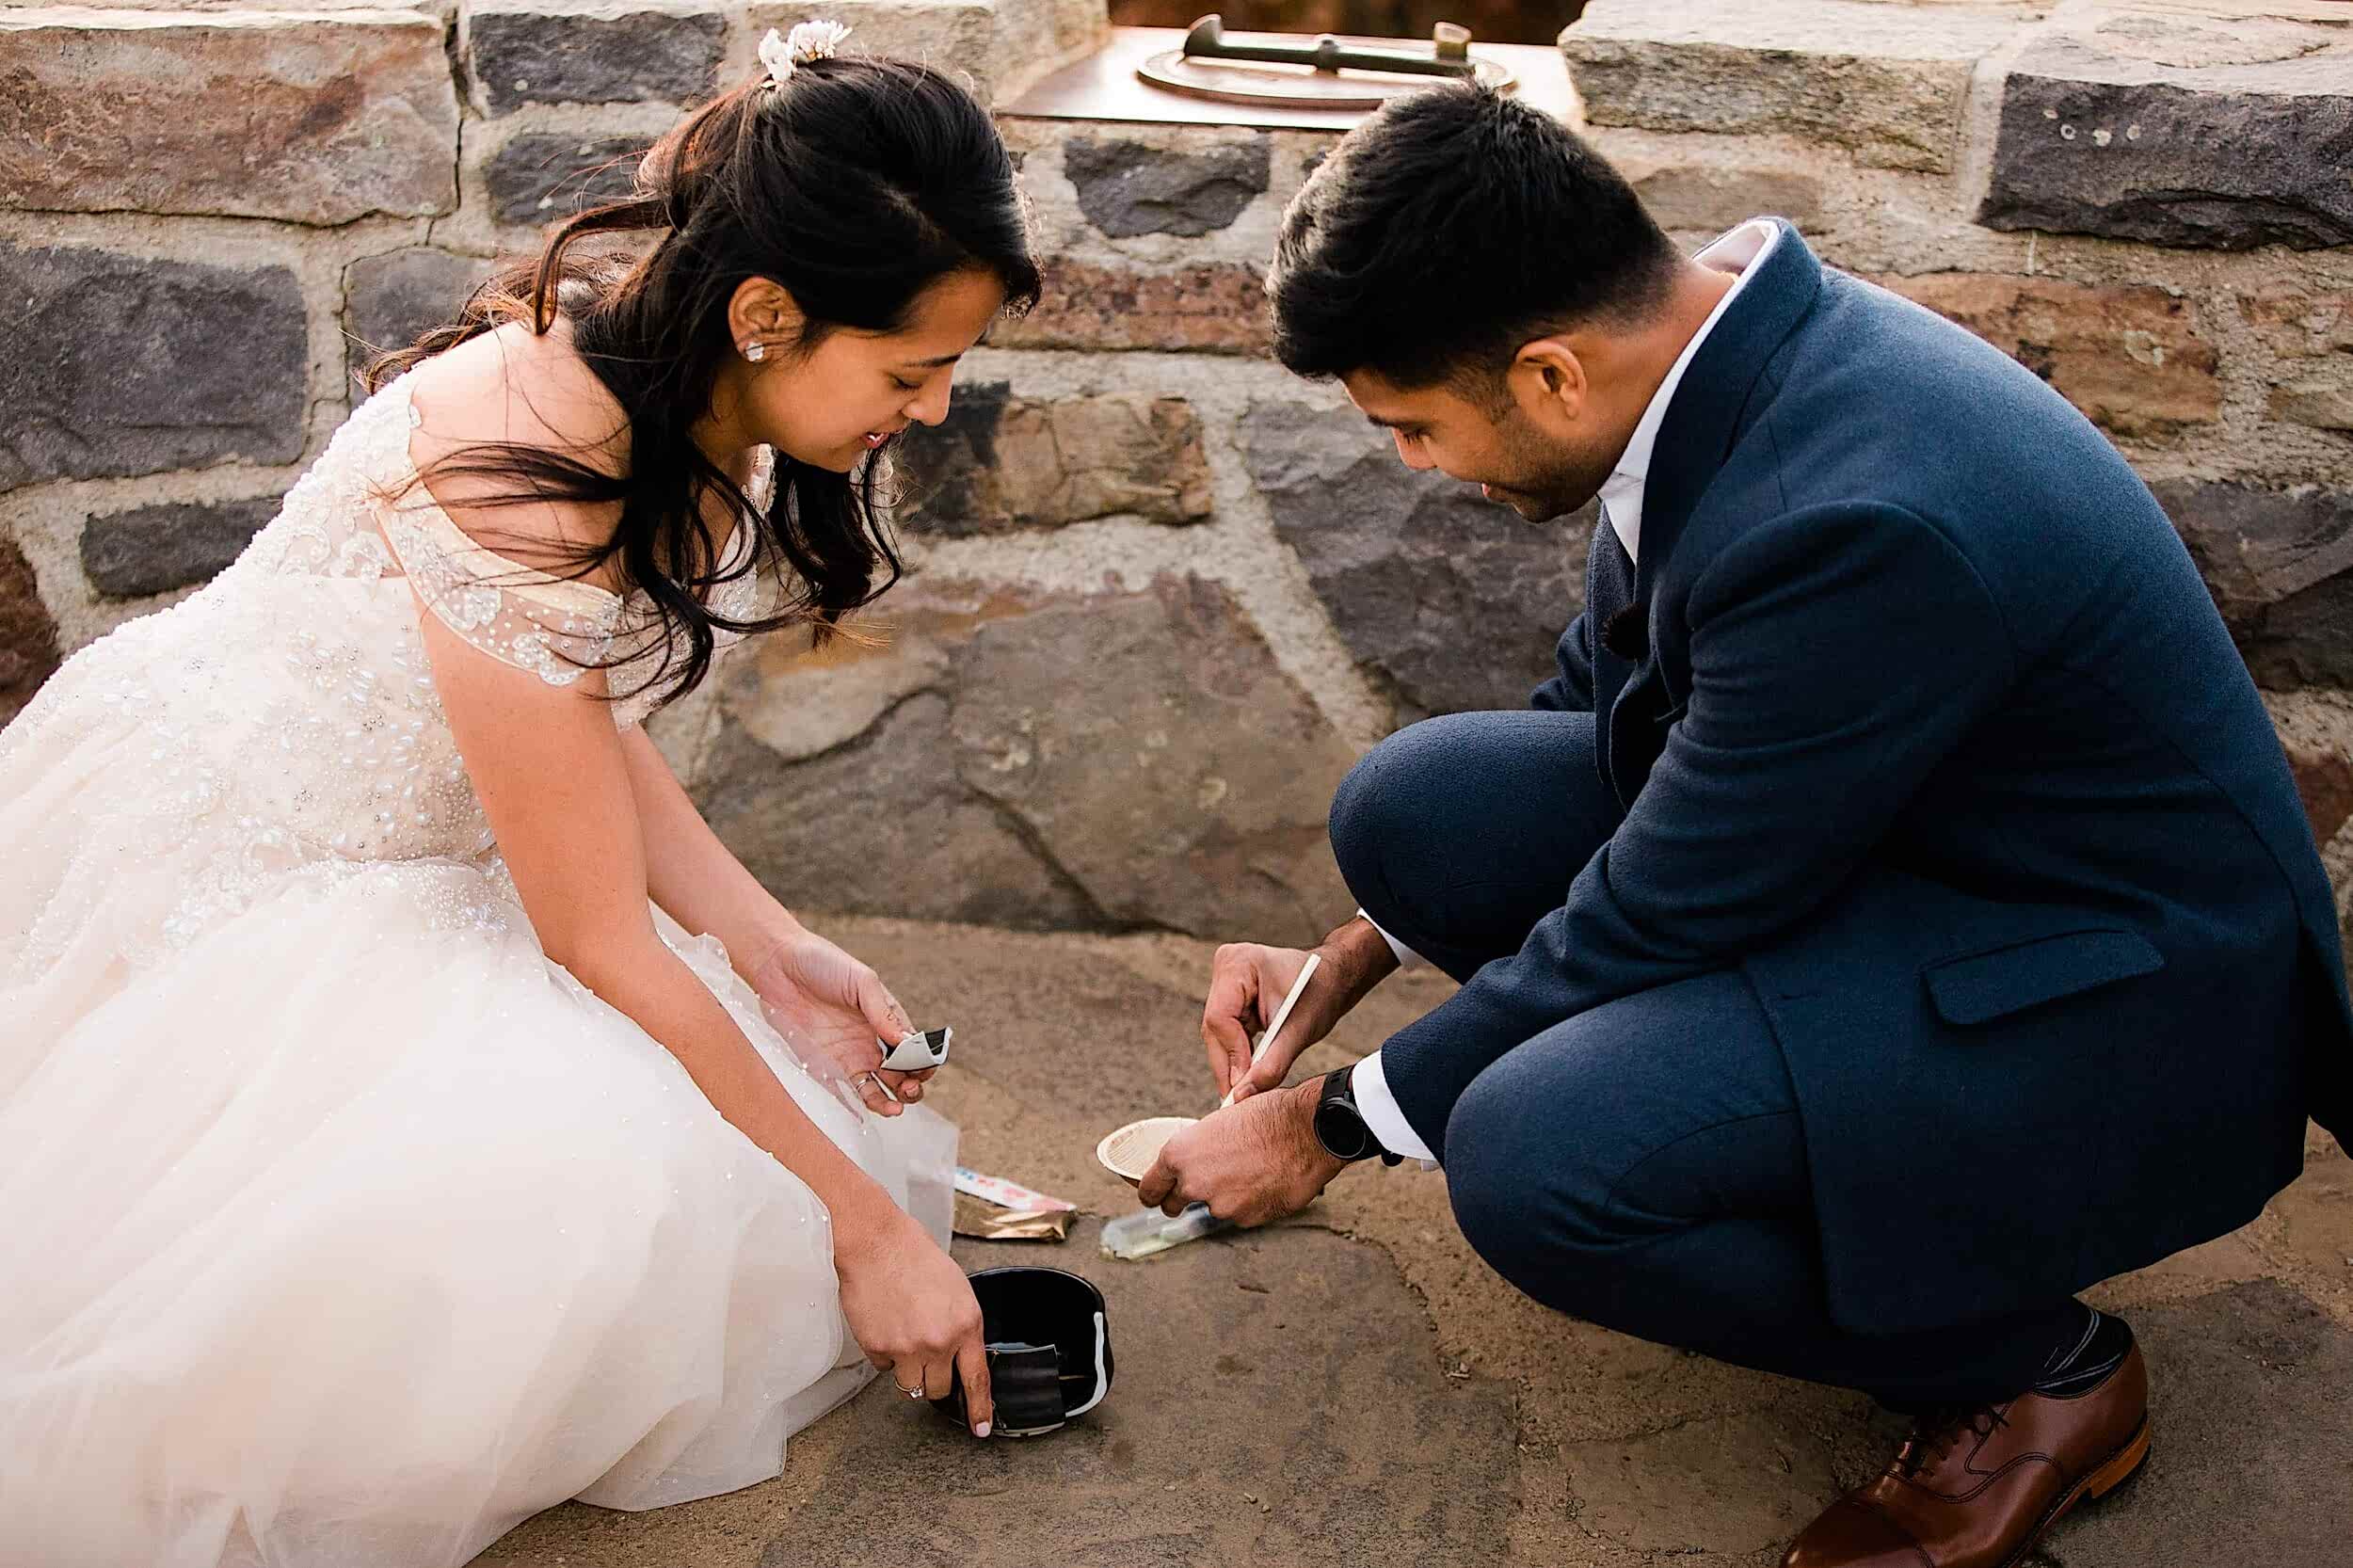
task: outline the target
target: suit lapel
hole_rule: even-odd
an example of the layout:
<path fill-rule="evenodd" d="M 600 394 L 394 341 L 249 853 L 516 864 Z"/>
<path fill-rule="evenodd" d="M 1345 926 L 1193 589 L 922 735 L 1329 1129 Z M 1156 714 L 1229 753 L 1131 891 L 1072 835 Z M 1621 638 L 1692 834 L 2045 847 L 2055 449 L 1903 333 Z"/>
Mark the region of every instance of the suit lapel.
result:
<path fill-rule="evenodd" d="M 1640 563 L 1629 562 L 1612 528 L 1597 528 L 1587 599 L 1595 632 L 1596 754 L 1606 781 L 1629 808 L 1663 745 L 1664 680 L 1648 624 L 1657 585 L 1701 496 L 1728 457 L 1745 424 L 1742 417 L 1768 362 L 1814 303 L 1821 285 L 1821 265 L 1793 228 L 1784 223 L 1779 240 L 1694 354 L 1660 424 L 1644 483 Z M 1600 632 L 1609 617 L 1599 612 L 1607 591 L 1609 616 L 1630 608 L 1641 617 L 1632 658 L 1610 651 L 1606 676 Z"/>
<path fill-rule="evenodd" d="M 1604 507 L 1593 533 L 1587 575 L 1586 612 L 1592 639 L 1594 712 L 1599 717 L 1595 727 L 1595 758 L 1602 783 L 1616 789 L 1610 761 L 1612 715 L 1631 665 L 1604 637 L 1601 630 L 1633 603 L 1635 570 Z"/>
<path fill-rule="evenodd" d="M 1644 486 L 1636 599 L 1646 605 L 1697 502 L 1727 458 L 1748 422 L 1742 418 L 1769 361 L 1814 303 L 1822 285 L 1822 266 L 1792 226 L 1779 220 L 1780 240 L 1752 266 L 1754 273 L 1694 354 L 1659 425 Z"/>
<path fill-rule="evenodd" d="M 1609 712 L 1606 724 L 1596 725 L 1597 732 L 1607 730 L 1610 769 L 1608 778 L 1623 808 L 1630 808 L 1662 749 L 1664 737 L 1658 694 L 1663 682 L 1656 655 L 1632 670 Z"/>

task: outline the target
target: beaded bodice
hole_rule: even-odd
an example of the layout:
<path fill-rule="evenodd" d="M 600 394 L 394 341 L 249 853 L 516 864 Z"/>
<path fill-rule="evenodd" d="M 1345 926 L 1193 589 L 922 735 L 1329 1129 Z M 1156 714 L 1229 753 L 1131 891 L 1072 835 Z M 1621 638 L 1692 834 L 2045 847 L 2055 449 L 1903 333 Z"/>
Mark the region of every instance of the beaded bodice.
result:
<path fill-rule="evenodd" d="M 477 543 L 452 521 L 417 480 L 408 442 L 420 418 L 409 395 L 413 378 L 405 375 L 361 405 L 331 441 L 328 450 L 290 491 L 280 512 L 231 571 L 231 578 L 264 573 L 324 579 L 406 580 L 414 596 L 469 643 L 554 685 L 573 684 L 590 666 L 604 669 L 613 693 L 616 722 L 625 728 L 640 724 L 666 695 L 664 630 L 641 594 L 623 598 L 587 582 L 559 578 L 507 560 Z M 711 607 L 726 619 L 755 615 L 761 587 L 755 573 L 723 584 Z M 751 483 L 756 497 L 773 485 L 772 456 L 763 448 Z M 728 567 L 739 565 L 750 535 L 739 528 L 730 542 Z M 721 632 L 722 649 L 740 639 Z"/>
<path fill-rule="evenodd" d="M 72 659 L 0 739 L 0 764 L 17 748 L 104 750 L 110 764 L 76 802 L 79 872 L 61 865 L 49 910 L 59 942 L 82 924 L 76 887 L 104 882 L 110 866 L 141 863 L 177 889 L 152 939 L 202 932 L 282 876 L 375 864 L 456 858 L 495 868 L 497 848 L 445 719 L 419 629 L 421 614 L 436 614 L 470 645 L 560 686 L 581 680 L 583 664 L 607 666 L 616 725 L 636 726 L 659 704 L 664 647 L 648 603 L 525 568 L 480 548 L 444 515 L 416 478 L 408 448 L 413 417 L 406 376 L 359 407 L 237 562 L 188 600 L 122 626 Z M 749 572 L 715 591 L 712 608 L 731 619 L 757 616 L 763 587 Z M 50 945 L 37 931 L 18 959 L 36 963 Z M 729 553 L 749 548 L 749 527 L 737 528 Z M 773 483 L 763 454 L 754 497 Z"/>

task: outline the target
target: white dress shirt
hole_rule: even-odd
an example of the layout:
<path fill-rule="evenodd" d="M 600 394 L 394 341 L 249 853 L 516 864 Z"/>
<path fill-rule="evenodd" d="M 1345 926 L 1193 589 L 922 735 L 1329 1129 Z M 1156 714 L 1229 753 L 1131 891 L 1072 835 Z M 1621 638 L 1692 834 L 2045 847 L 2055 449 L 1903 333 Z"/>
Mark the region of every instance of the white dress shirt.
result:
<path fill-rule="evenodd" d="M 1621 457 L 1599 491 L 1604 512 L 1631 561 L 1638 561 L 1643 493 L 1657 437 L 1668 408 L 1692 358 L 1753 273 L 1753 265 L 1778 243 L 1782 231 L 1771 219 L 1754 218 L 1731 231 L 1698 252 L 1695 259 L 1706 265 L 1738 275 L 1733 287 L 1724 294 L 1681 352 L 1642 413 Z M 1357 1107 L 1369 1130 L 1385 1149 L 1420 1161 L 1426 1169 L 1435 1162 L 1427 1144 L 1412 1128 L 1386 1082 L 1378 1049 L 1357 1063 L 1352 1085 Z M 1424 961 L 1385 931 L 1380 933 L 1402 967 L 1413 968 Z"/>

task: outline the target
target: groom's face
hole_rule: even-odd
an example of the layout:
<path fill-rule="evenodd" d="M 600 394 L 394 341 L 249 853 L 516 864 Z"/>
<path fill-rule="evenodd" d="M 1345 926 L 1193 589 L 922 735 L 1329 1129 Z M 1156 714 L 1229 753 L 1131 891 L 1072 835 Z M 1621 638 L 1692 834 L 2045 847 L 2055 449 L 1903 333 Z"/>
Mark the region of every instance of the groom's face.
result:
<path fill-rule="evenodd" d="M 1616 449 L 1580 440 L 1574 420 L 1564 425 L 1554 408 L 1543 409 L 1541 421 L 1523 407 L 1512 378 L 1498 377 L 1490 387 L 1444 382 L 1426 388 L 1404 390 L 1370 370 L 1358 370 L 1340 377 L 1348 394 L 1372 424 L 1388 431 L 1404 464 L 1417 471 L 1437 470 L 1457 480 L 1479 484 L 1487 500 L 1508 506 L 1531 523 L 1568 515 L 1593 499 L 1610 472 Z"/>

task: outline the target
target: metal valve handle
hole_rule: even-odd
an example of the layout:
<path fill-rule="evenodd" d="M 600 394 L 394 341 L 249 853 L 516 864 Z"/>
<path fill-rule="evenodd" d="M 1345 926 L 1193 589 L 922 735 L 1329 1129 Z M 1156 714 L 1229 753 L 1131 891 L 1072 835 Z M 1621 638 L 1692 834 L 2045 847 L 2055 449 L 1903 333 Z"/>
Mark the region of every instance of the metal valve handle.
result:
<path fill-rule="evenodd" d="M 1224 38 L 1222 17 L 1213 13 L 1198 19 L 1188 32 L 1180 52 L 1184 57 L 1298 64 L 1336 75 L 1341 69 L 1463 79 L 1477 75 L 1477 66 L 1468 58 L 1469 30 L 1456 24 L 1439 23 L 1433 30 L 1433 54 L 1428 56 L 1385 50 L 1346 47 L 1332 34 L 1320 35 L 1309 47 L 1229 43 Z"/>

